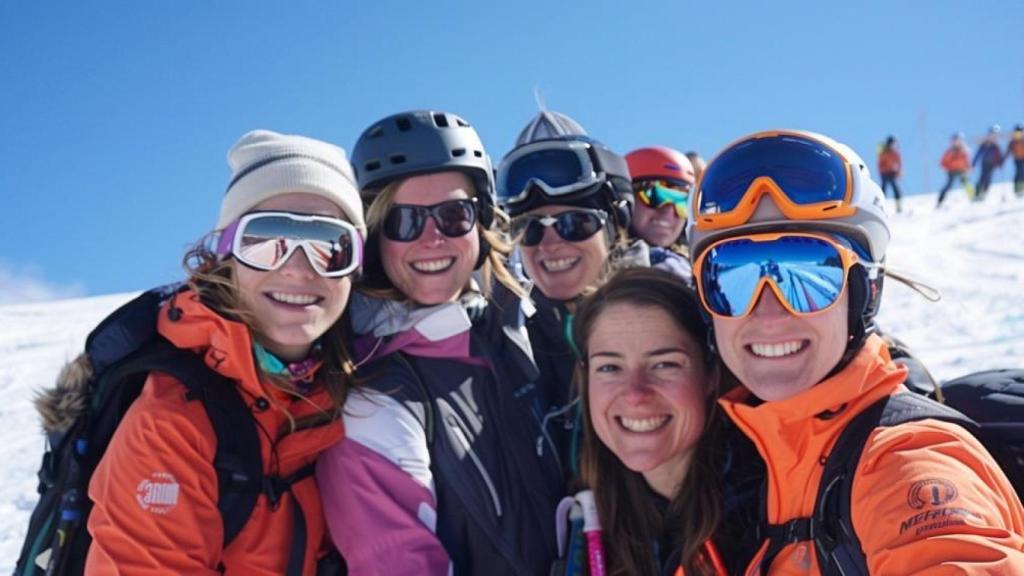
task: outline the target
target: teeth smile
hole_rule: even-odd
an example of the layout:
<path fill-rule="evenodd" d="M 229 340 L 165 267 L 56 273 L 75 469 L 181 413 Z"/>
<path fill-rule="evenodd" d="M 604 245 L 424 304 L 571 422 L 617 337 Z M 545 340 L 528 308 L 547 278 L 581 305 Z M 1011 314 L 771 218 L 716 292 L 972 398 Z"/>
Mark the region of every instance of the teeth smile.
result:
<path fill-rule="evenodd" d="M 453 264 L 455 259 L 452 257 L 434 260 L 413 262 L 411 265 L 414 269 L 421 272 L 432 273 L 440 272 L 446 270 Z"/>
<path fill-rule="evenodd" d="M 543 260 L 541 263 L 545 270 L 549 272 L 559 272 L 567 270 L 580 261 L 581 257 L 571 257 L 569 258 L 565 258 L 553 260 Z"/>
<path fill-rule="evenodd" d="M 302 294 L 295 294 L 280 292 L 271 292 L 268 295 L 272 300 L 287 304 L 304 306 L 312 304 L 321 299 L 317 296 Z"/>
<path fill-rule="evenodd" d="M 805 341 L 782 342 L 784 343 L 768 344 L 756 343 L 748 345 L 750 350 L 756 356 L 768 358 L 778 358 L 794 354 L 802 350 L 806 345 Z"/>
<path fill-rule="evenodd" d="M 618 417 L 620 424 L 629 431 L 636 432 L 649 432 L 661 428 L 671 417 L 667 415 L 662 416 L 647 418 L 630 418 L 622 416 Z"/>

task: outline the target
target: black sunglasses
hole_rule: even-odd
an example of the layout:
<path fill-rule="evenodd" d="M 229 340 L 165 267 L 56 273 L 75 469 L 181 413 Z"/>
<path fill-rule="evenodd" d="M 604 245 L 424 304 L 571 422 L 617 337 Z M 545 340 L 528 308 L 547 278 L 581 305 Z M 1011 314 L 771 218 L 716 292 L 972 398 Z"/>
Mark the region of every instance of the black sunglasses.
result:
<path fill-rule="evenodd" d="M 395 204 L 389 209 L 382 226 L 384 236 L 390 240 L 398 242 L 411 242 L 419 238 L 423 233 L 428 216 L 433 219 L 439 231 L 446 236 L 452 238 L 460 237 L 470 232 L 477 222 L 477 207 L 475 198 L 450 200 L 429 206 L 405 204 Z"/>
<path fill-rule="evenodd" d="M 511 224 L 511 234 L 513 241 L 523 246 L 534 246 L 540 244 L 546 228 L 553 226 L 558 235 L 564 240 L 570 242 L 581 242 L 591 237 L 604 228 L 607 221 L 607 214 L 600 210 L 592 209 L 578 209 L 563 212 L 553 216 L 549 215 L 531 215 L 519 217 L 513 220 Z"/>

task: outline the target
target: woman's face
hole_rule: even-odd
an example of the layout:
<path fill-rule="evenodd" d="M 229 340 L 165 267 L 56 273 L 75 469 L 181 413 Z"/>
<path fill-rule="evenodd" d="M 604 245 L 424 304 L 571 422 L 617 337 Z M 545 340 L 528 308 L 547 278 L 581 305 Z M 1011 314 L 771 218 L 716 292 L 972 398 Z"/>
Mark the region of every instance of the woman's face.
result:
<path fill-rule="evenodd" d="M 420 305 L 433 305 L 456 300 L 468 282 L 479 255 L 479 235 L 476 229 L 462 236 L 453 238 L 443 235 L 432 217 L 427 217 L 422 234 L 415 240 L 408 242 L 397 242 L 380 235 L 380 250 L 383 268 L 392 285 L 409 299 Z M 449 200 L 470 198 L 473 187 L 469 178 L 461 172 L 449 171 L 409 177 L 398 187 L 392 203 L 430 206 Z"/>
<path fill-rule="evenodd" d="M 675 207 L 670 203 L 657 208 L 650 207 L 639 201 L 634 204 L 633 221 L 632 227 L 635 233 L 652 246 L 667 247 L 674 243 L 682 234 L 686 221 L 677 214 Z"/>
<path fill-rule="evenodd" d="M 525 270 L 541 292 L 549 299 L 557 301 L 569 301 L 582 294 L 585 289 L 596 281 L 602 272 L 609 253 L 606 234 L 602 231 L 580 242 L 570 242 L 561 238 L 552 226 L 545 229 L 541 242 L 534 246 L 520 246 Z M 526 215 L 553 216 L 578 208 L 564 205 L 552 205 L 532 209 Z"/>
<path fill-rule="evenodd" d="M 686 473 L 691 457 L 704 428 L 707 396 L 712 375 L 705 365 L 701 345 L 674 321 L 669 313 L 657 307 L 622 303 L 608 306 L 594 322 L 588 341 L 587 384 L 590 417 L 598 438 L 631 470 L 642 473 L 650 486 L 663 496 L 672 497 Z"/>
<path fill-rule="evenodd" d="M 351 286 L 351 278 L 324 278 L 314 270 L 303 250 L 299 249 L 277 270 L 263 271 L 252 269 L 234 260 L 230 261 L 243 304 L 254 315 L 261 344 L 283 360 L 300 360 L 306 357 L 313 343 L 329 329 L 341 316 L 348 302 Z M 339 206 L 320 196 L 304 193 L 291 193 L 276 196 L 254 206 L 252 210 L 273 210 L 327 216 L 346 219 Z"/>
<path fill-rule="evenodd" d="M 834 305 L 822 312 L 811 315 L 793 315 L 786 310 L 771 289 L 766 287 L 762 292 L 756 305 L 748 316 L 740 318 L 714 317 L 714 331 L 719 353 L 724 363 L 753 394 L 764 401 L 776 401 L 788 399 L 812 387 L 822 380 L 839 361 L 846 349 L 848 329 L 848 295 L 846 289 Z"/>

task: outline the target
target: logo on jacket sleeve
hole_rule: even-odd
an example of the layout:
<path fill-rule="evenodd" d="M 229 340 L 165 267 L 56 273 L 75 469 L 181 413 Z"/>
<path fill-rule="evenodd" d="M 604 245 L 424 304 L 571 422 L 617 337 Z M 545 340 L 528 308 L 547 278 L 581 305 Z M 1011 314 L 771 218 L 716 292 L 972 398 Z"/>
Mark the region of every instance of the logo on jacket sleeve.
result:
<path fill-rule="evenodd" d="M 932 478 L 915 482 L 911 487 L 908 493 L 908 504 L 915 509 L 921 509 L 927 506 L 938 507 L 950 502 L 957 498 L 958 494 L 956 487 L 948 480 L 937 478 Z"/>
<path fill-rule="evenodd" d="M 178 502 L 180 486 L 171 474 L 164 472 L 153 472 L 150 477 L 140 481 L 136 489 L 136 500 L 143 509 L 156 514 L 165 514 L 171 511 Z"/>

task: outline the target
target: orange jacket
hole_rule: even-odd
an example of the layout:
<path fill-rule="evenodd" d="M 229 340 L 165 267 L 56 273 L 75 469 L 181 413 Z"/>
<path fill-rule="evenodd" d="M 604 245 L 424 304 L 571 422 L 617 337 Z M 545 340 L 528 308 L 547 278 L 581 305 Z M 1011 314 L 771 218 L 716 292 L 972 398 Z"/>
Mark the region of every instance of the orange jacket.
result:
<path fill-rule="evenodd" d="M 928 419 L 875 430 L 867 442 L 852 485 L 852 522 L 862 545 L 871 574 L 1020 574 L 1024 565 L 1024 510 L 1008 480 L 996 463 L 969 431 L 950 423 Z M 728 415 L 754 443 L 767 465 L 767 521 L 780 524 L 795 518 L 811 516 L 823 469 L 822 463 L 845 426 L 853 417 L 879 399 L 898 390 L 906 376 L 906 370 L 891 361 L 886 345 L 878 336 L 870 336 L 861 352 L 838 374 L 791 399 L 752 406 L 743 401 L 750 395 L 742 386 L 719 401 Z M 819 574 L 813 543 L 803 542 L 784 547 L 768 569 L 770 575 Z M 951 486 L 952 498 L 937 506 L 913 497 L 921 483 Z M 746 573 L 757 574 L 757 564 L 765 550 L 763 546 Z M 818 414 L 835 414 L 826 419 Z"/>
<path fill-rule="evenodd" d="M 216 449 L 214 431 L 201 404 L 186 399 L 184 385 L 165 374 L 153 373 L 121 422 L 90 483 L 89 496 L 95 503 L 87 527 L 94 539 L 86 563 L 86 574 L 156 575 L 163 574 L 215 575 L 222 564 L 229 574 L 263 575 L 284 574 L 291 545 L 294 508 L 286 491 L 276 508 L 271 508 L 261 494 L 247 524 L 228 547 L 224 549 L 222 523 L 217 506 L 218 490 L 217 476 L 212 464 Z M 304 401 L 291 401 L 279 392 L 269 392 L 257 379 L 249 336 L 245 325 L 225 319 L 198 302 L 193 292 L 178 294 L 175 303 L 184 313 L 176 323 L 168 318 L 166 305 L 160 312 L 158 330 L 176 346 L 203 354 L 209 366 L 237 382 L 261 432 L 264 471 L 284 477 L 311 463 L 322 450 L 342 439 L 341 420 L 291 433 L 286 414 L 272 407 L 261 411 L 256 400 L 275 393 L 297 419 L 318 411 Z M 307 533 L 304 574 L 314 574 L 316 558 L 325 550 L 325 525 L 318 488 L 312 478 L 293 485 L 293 491 L 306 515 Z M 333 413 L 329 396 L 322 388 L 308 395 L 314 403 Z"/>
<path fill-rule="evenodd" d="M 1015 132 L 1007 146 L 1007 148 L 1005 156 L 1011 156 L 1016 160 L 1024 160 L 1024 134 L 1017 132 Z"/>
<path fill-rule="evenodd" d="M 878 168 L 881 175 L 895 174 L 898 175 L 901 171 L 901 156 L 898 151 L 892 148 L 886 148 L 881 151 L 878 158 Z"/>
<path fill-rule="evenodd" d="M 961 146 L 952 146 L 945 151 L 942 157 L 940 164 L 947 172 L 967 172 L 970 168 L 970 161 L 969 154 L 966 148 Z"/>

